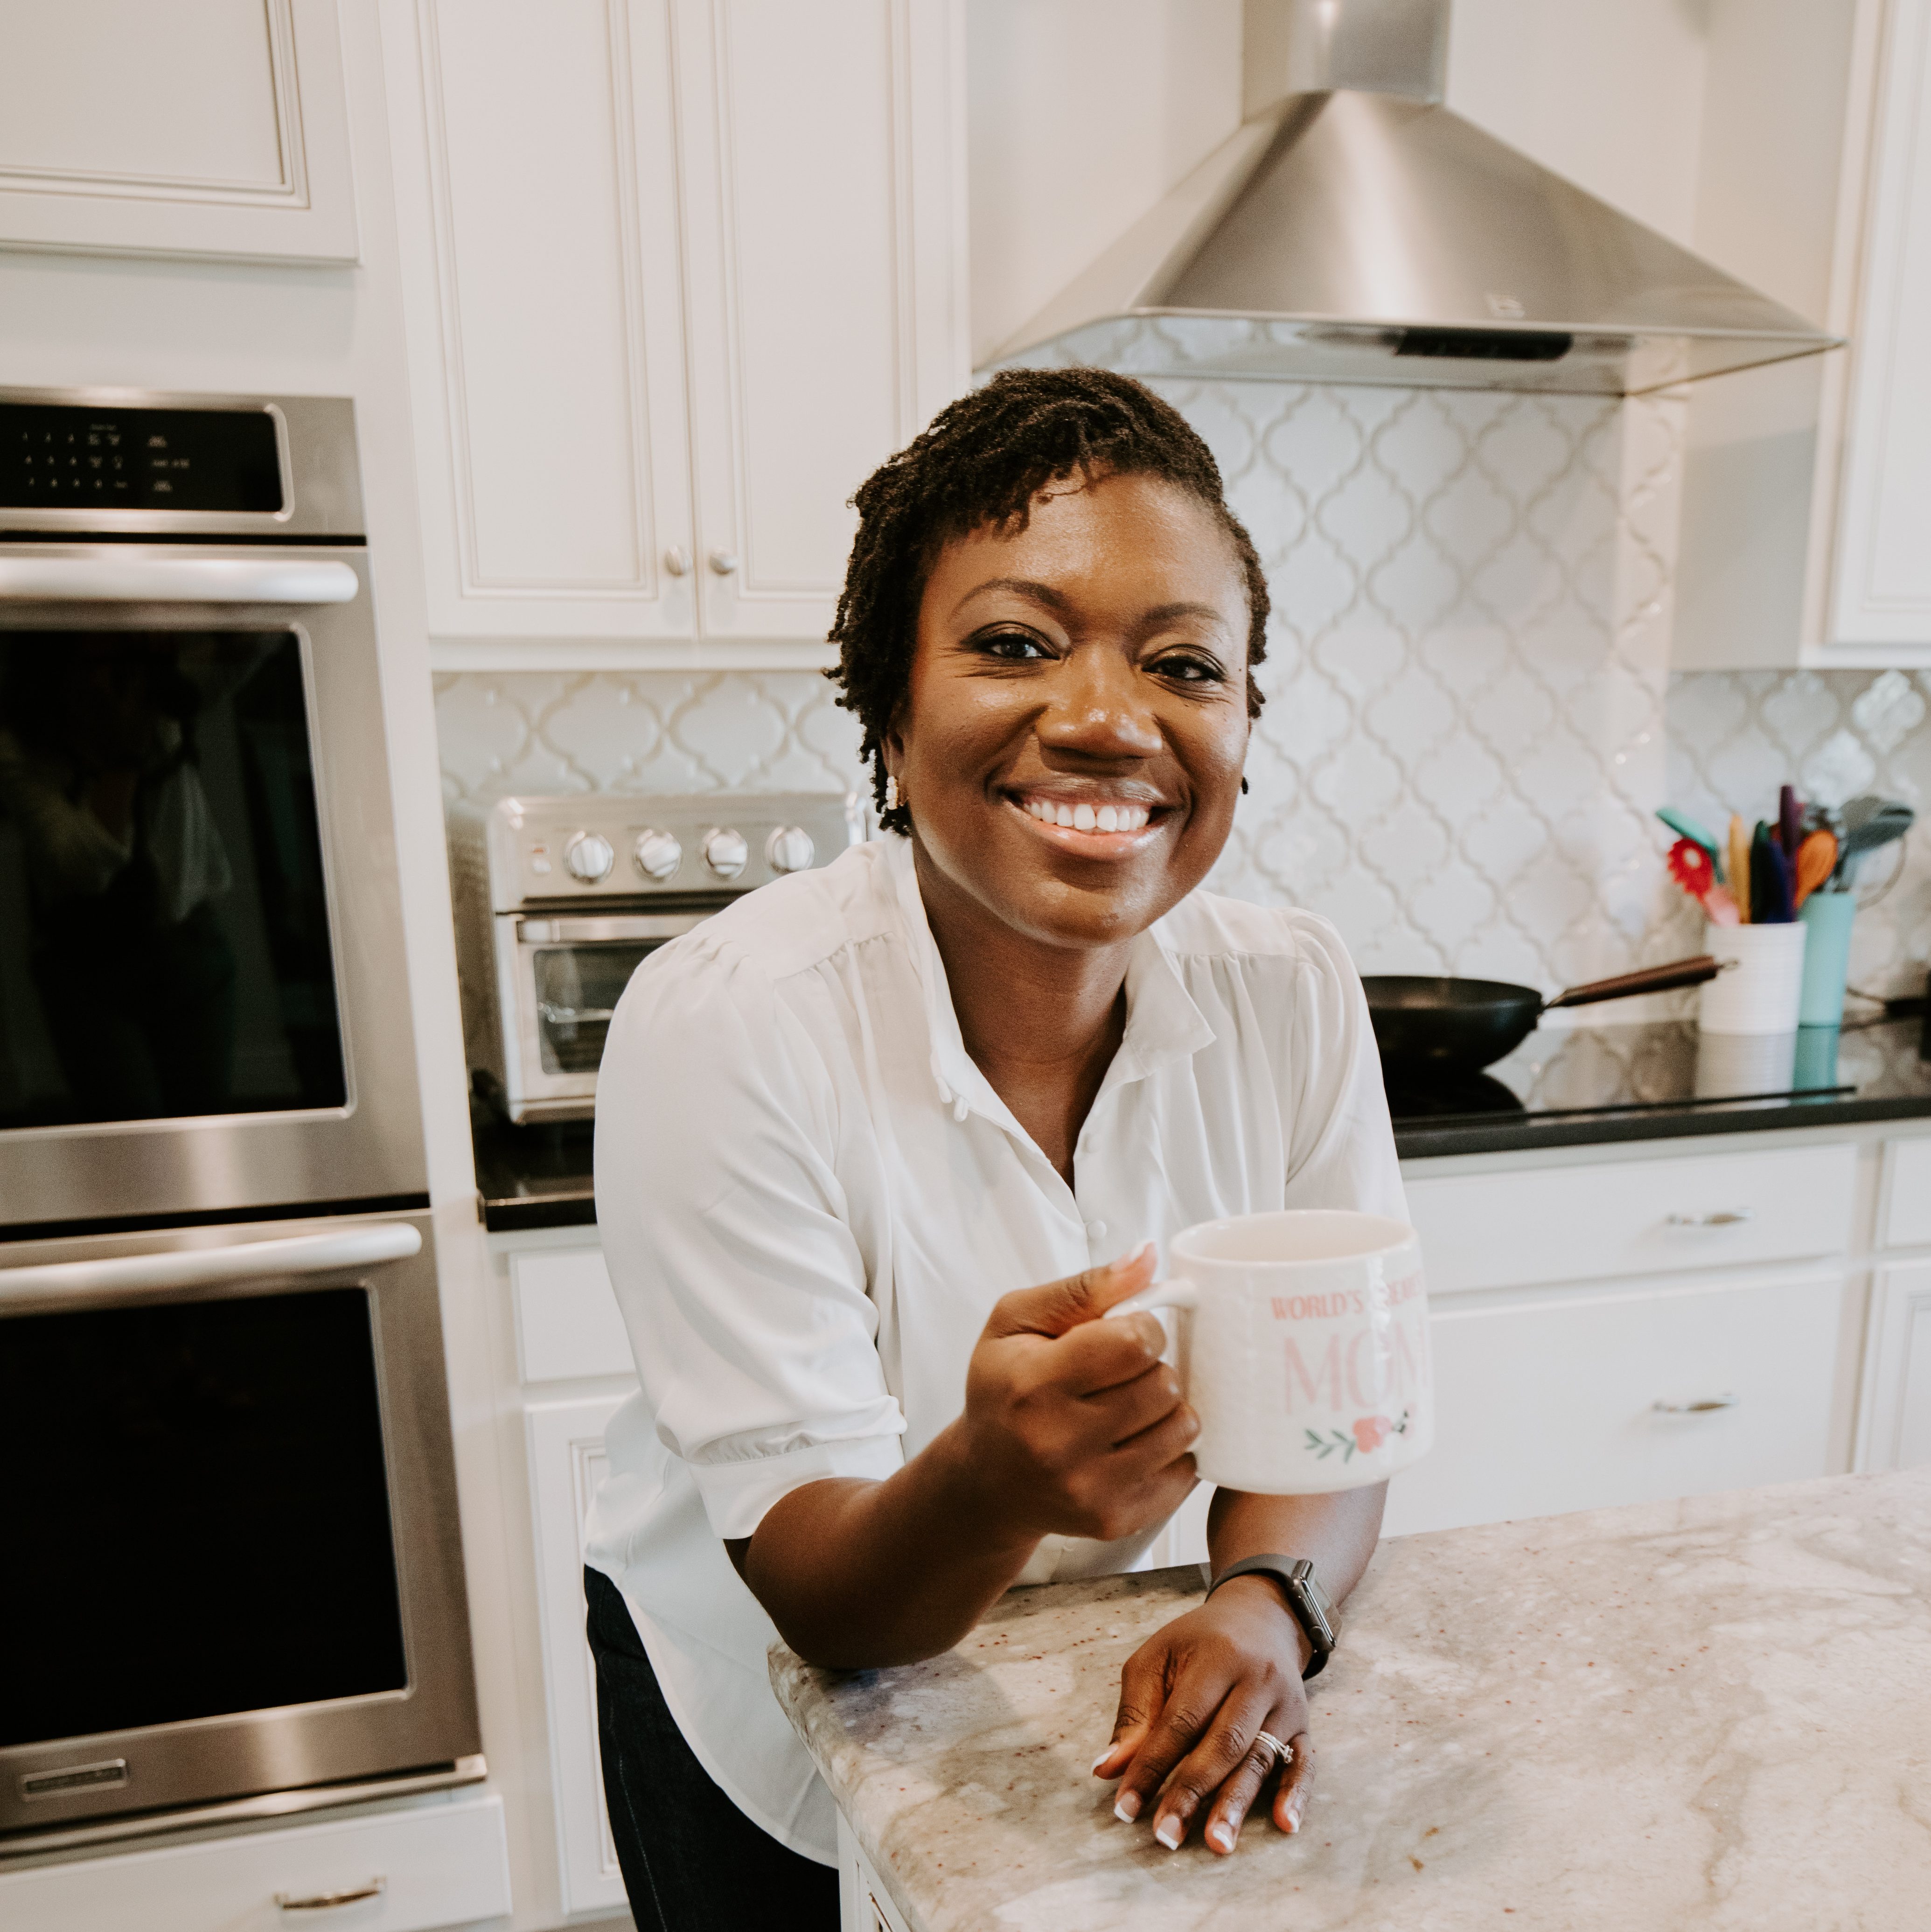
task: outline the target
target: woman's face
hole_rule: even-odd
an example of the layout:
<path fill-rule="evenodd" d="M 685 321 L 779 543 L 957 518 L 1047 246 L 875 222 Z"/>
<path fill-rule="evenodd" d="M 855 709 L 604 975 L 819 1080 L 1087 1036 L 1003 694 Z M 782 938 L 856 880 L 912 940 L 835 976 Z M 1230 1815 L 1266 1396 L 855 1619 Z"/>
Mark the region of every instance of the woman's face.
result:
<path fill-rule="evenodd" d="M 1231 542 L 1211 512 L 1189 495 L 1157 478 L 1132 475 L 1056 482 L 1036 498 L 1024 532 L 982 528 L 946 546 L 924 590 L 907 698 L 885 748 L 926 860 L 947 883 L 1016 931 L 1057 946 L 1117 944 L 1150 925 L 1197 885 L 1222 850 L 1233 817 L 1249 733 L 1246 674 L 1249 614 L 1243 569 Z"/>

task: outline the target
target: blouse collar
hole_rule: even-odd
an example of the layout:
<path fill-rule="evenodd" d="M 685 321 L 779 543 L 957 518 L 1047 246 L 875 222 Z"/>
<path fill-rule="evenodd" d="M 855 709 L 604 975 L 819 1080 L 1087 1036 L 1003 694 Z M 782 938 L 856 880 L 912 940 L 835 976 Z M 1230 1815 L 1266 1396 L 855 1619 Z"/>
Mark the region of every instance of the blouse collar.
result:
<path fill-rule="evenodd" d="M 909 954 L 924 1000 L 931 1048 L 930 1065 L 940 1100 L 961 1121 L 975 1112 L 1024 1140 L 1026 1134 L 965 1048 L 943 962 L 928 926 L 916 877 L 912 841 L 889 832 L 883 836 L 886 869 L 902 924 Z M 1186 990 L 1174 960 L 1159 940 L 1158 922 L 1132 942 L 1126 980 L 1127 1015 L 1123 1041 L 1096 1095 L 1095 1103 L 1116 1088 L 1144 1078 L 1212 1042 L 1215 1031 Z"/>

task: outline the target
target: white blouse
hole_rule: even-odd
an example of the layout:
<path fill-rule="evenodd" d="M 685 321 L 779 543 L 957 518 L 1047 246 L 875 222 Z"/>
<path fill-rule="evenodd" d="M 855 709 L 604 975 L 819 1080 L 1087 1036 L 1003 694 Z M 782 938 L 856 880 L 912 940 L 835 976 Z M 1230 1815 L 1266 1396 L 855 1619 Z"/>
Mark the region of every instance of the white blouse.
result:
<path fill-rule="evenodd" d="M 765 1658 L 775 1630 L 724 1550 L 792 1489 L 826 1477 L 887 1478 L 961 1413 L 967 1359 L 998 1296 L 1063 1277 L 1210 1218 L 1288 1207 L 1345 1207 L 1403 1216 L 1402 1194 L 1378 1060 L 1360 982 L 1332 926 L 1318 917 L 1195 892 L 1133 944 L 1124 1036 L 1078 1136 L 1070 1187 L 1019 1125 L 966 1052 L 917 888 L 910 842 L 891 836 L 763 889 L 646 959 L 619 1001 L 601 1068 L 595 1157 L 598 1226 L 642 1383 L 607 1430 L 608 1474 L 591 1509 L 588 1561 L 622 1590 L 672 1712 L 706 1771 L 762 1828 L 810 1858 L 835 1862 L 834 1809 L 769 1688 Z M 1019 1580 L 1026 1583 L 1125 1570 L 1146 1562 L 1155 1531 L 1116 1544 L 1049 1538 Z"/>

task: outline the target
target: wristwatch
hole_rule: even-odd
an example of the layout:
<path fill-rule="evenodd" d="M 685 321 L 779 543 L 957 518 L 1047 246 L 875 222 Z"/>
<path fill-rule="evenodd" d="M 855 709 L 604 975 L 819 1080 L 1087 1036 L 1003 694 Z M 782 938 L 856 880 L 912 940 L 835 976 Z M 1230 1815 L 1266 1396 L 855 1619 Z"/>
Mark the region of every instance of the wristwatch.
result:
<path fill-rule="evenodd" d="M 1307 1681 L 1321 1672 L 1336 1644 L 1333 1603 L 1318 1580 L 1312 1561 L 1270 1552 L 1253 1556 L 1234 1562 L 1215 1577 L 1208 1588 L 1207 1597 L 1237 1576 L 1264 1574 L 1281 1586 L 1288 1607 L 1309 1640 L 1312 1655 L 1303 1677 Z"/>

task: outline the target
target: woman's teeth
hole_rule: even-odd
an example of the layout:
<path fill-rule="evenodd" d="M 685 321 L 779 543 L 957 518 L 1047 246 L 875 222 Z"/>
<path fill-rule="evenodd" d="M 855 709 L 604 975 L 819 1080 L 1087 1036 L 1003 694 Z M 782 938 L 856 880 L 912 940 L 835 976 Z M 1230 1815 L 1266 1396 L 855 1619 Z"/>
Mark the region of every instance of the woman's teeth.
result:
<path fill-rule="evenodd" d="M 1149 821 L 1150 809 L 1144 806 L 1108 803 L 1096 806 L 1084 802 L 1073 806 L 1039 800 L 1027 800 L 1022 806 L 1027 814 L 1043 823 L 1087 832 L 1131 832 L 1143 828 Z"/>

